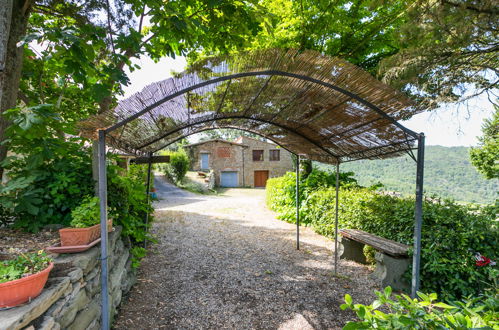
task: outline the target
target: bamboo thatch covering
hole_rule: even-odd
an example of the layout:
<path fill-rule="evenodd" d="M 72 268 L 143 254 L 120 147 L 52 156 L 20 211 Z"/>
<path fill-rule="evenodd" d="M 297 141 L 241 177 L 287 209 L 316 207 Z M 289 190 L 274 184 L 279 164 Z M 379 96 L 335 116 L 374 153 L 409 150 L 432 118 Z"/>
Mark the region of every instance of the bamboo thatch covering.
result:
<path fill-rule="evenodd" d="M 341 59 L 324 56 L 314 51 L 273 49 L 205 59 L 193 65 L 186 71 L 172 78 L 151 84 L 132 96 L 120 102 L 116 108 L 82 122 L 81 129 L 84 136 L 96 138 L 98 129 L 107 129 L 107 142 L 114 147 L 135 153 L 154 152 L 183 137 L 208 129 L 230 127 L 255 132 L 274 141 L 290 151 L 318 161 L 333 163 L 365 158 L 371 159 L 393 157 L 413 148 L 417 135 L 395 122 L 413 115 L 419 110 L 407 97 L 380 82 L 361 69 Z"/>

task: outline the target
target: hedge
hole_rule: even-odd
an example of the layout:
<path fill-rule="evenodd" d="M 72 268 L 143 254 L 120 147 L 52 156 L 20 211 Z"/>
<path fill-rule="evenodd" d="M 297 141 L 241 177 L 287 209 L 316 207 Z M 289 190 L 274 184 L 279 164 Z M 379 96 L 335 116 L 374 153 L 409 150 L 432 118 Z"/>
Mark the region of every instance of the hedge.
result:
<path fill-rule="evenodd" d="M 423 207 L 421 290 L 428 292 L 438 292 L 443 299 L 454 299 L 477 294 L 493 284 L 493 279 L 497 273 L 497 266 L 488 265 L 483 267 L 476 266 L 475 255 L 479 253 L 493 260 L 497 260 L 497 246 L 498 236 L 496 215 L 497 208 L 492 206 L 479 208 L 475 206 L 458 204 L 452 201 L 425 200 Z M 339 197 L 339 227 L 357 229 L 413 246 L 414 215 L 414 198 L 403 198 L 385 195 L 363 187 L 341 186 Z M 317 232 L 330 238 L 334 238 L 335 188 L 329 184 L 317 185 L 312 189 L 302 181 L 300 216 L 302 223 L 311 227 Z M 295 222 L 295 173 L 287 173 L 284 177 L 268 179 L 266 200 L 269 208 L 277 212 L 280 219 L 290 222 Z M 406 275 L 410 278 L 410 270 Z"/>

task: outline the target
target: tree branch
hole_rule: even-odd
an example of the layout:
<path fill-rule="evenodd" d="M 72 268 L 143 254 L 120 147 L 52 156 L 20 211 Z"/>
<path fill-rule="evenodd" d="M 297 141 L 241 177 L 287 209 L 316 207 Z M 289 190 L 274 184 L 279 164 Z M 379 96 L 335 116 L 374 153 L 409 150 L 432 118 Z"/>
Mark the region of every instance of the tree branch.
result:
<path fill-rule="evenodd" d="M 441 0 L 442 3 L 445 4 L 452 6 L 456 8 L 463 8 L 476 12 L 480 14 L 484 14 L 497 15 L 499 12 L 499 10 L 495 10 L 492 8 L 488 9 L 484 9 L 473 6 L 468 4 L 463 6 L 463 5 L 455 3 L 449 0 Z"/>

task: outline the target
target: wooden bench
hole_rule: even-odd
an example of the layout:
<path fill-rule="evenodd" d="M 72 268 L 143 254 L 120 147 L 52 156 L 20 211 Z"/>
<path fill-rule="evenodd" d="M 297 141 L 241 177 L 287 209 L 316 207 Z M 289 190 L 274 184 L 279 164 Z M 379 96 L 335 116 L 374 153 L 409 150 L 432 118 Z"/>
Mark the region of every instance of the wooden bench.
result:
<path fill-rule="evenodd" d="M 207 174 L 203 172 L 197 172 L 198 176 L 203 177 L 201 178 L 206 178 L 207 176 Z"/>
<path fill-rule="evenodd" d="M 339 231 L 341 235 L 340 242 L 340 259 L 346 259 L 365 264 L 367 263 L 363 250 L 365 245 L 371 246 L 377 251 L 375 255 L 376 263 L 376 268 L 373 276 L 380 281 L 381 287 L 391 286 L 394 290 L 408 291 L 410 287 L 409 283 L 403 278 L 403 274 L 407 271 L 411 261 L 408 255 L 409 246 L 356 229 L 343 229 Z"/>

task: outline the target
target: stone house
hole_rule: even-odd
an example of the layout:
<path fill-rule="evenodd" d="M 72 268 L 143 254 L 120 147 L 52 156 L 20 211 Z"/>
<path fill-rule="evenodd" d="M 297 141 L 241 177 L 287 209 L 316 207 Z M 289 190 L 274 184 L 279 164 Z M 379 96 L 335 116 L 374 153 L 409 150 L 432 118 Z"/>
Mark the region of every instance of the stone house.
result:
<path fill-rule="evenodd" d="M 265 187 L 268 178 L 281 176 L 289 171 L 293 171 L 293 162 L 291 157 L 291 153 L 273 143 L 266 142 L 252 138 L 242 136 L 233 141 L 228 141 L 220 139 L 215 139 L 192 144 L 185 146 L 191 161 L 190 167 L 194 171 L 208 171 L 213 170 L 215 177 L 215 185 L 223 187 Z"/>

